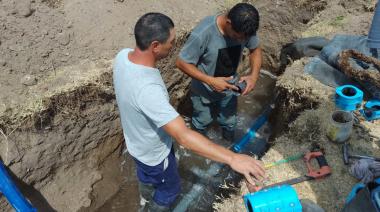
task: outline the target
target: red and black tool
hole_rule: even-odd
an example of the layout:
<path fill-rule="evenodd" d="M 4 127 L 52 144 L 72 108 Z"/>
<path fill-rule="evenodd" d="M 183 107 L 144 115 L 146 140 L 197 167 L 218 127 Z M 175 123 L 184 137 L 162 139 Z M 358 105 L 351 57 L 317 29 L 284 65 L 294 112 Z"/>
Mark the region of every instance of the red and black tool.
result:
<path fill-rule="evenodd" d="M 270 185 L 263 188 L 261 189 L 265 189 L 276 186 L 288 184 L 288 185 L 292 185 L 306 181 L 320 179 L 324 178 L 330 175 L 331 174 L 331 170 L 329 166 L 328 165 L 327 161 L 322 152 L 318 151 L 314 152 L 309 152 L 305 154 L 304 158 L 303 158 L 306 164 L 308 171 L 306 175 L 281 182 Z M 319 169 L 318 170 L 314 170 L 311 164 L 311 160 L 315 158 L 316 159 L 319 165 Z"/>

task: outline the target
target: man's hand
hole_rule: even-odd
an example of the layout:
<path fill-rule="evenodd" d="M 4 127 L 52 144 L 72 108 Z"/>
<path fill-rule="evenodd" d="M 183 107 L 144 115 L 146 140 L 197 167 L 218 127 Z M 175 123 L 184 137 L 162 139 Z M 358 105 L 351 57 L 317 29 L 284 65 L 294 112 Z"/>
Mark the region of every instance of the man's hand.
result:
<path fill-rule="evenodd" d="M 188 128 L 187 127 L 183 119 L 179 116 L 162 127 L 170 135 L 182 146 L 193 151 L 194 152 L 209 159 L 219 162 L 227 164 L 234 170 L 244 175 L 249 183 L 255 184 L 255 180 L 259 181 L 263 180 L 264 176 L 264 169 L 262 163 L 247 155 L 239 154 L 232 152 L 232 151 L 214 143 L 207 138 L 200 134 Z"/>
<path fill-rule="evenodd" d="M 241 82 L 245 81 L 247 85 L 245 89 L 242 93 L 242 95 L 245 95 L 249 93 L 254 88 L 256 84 L 256 80 L 253 79 L 255 78 L 251 75 L 247 75 L 249 76 L 244 76 L 240 78 L 239 82 Z"/>
<path fill-rule="evenodd" d="M 229 76 L 231 77 L 212 77 L 208 84 L 213 90 L 218 92 L 222 92 L 228 89 L 230 89 L 238 91 L 238 88 L 235 86 L 229 83 L 228 82 L 228 81 L 233 79 L 233 76 Z"/>
<path fill-rule="evenodd" d="M 241 154 L 235 154 L 232 158 L 232 159 L 229 165 L 230 165 L 232 169 L 244 175 L 246 179 L 250 184 L 255 185 L 256 185 L 255 181 L 263 181 L 265 177 L 265 172 L 263 166 L 263 164 L 259 161 L 247 155 Z"/>

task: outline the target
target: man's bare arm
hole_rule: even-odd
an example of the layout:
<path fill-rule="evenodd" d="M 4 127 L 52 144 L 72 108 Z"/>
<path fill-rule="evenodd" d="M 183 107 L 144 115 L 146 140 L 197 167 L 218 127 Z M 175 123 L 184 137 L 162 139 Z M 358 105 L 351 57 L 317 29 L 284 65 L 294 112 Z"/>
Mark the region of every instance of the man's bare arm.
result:
<path fill-rule="evenodd" d="M 252 178 L 252 176 L 257 179 L 261 181 L 264 177 L 265 173 L 261 162 L 247 155 L 235 153 L 221 146 L 214 143 L 202 135 L 186 127 L 184 120 L 179 116 L 177 118 L 171 121 L 167 124 L 163 126 L 163 129 L 177 141 L 181 145 L 188 149 L 189 149 L 198 154 L 212 160 L 223 163 L 227 164 L 234 170 L 244 175 L 248 182 L 252 184 L 256 184 Z"/>
<path fill-rule="evenodd" d="M 262 51 L 261 47 L 258 47 L 255 49 L 250 50 L 249 58 L 250 64 L 250 68 L 251 70 L 249 75 L 241 77 L 240 81 L 246 81 L 247 85 L 245 90 L 242 93 L 242 95 L 246 95 L 247 94 L 254 88 L 259 77 L 260 70 L 262 65 Z"/>

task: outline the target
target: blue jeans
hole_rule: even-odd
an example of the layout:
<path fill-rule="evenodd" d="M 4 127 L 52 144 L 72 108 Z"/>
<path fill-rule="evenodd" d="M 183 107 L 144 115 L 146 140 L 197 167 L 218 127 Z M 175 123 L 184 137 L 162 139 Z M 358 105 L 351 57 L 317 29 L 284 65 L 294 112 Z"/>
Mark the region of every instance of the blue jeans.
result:
<path fill-rule="evenodd" d="M 141 185 L 140 192 L 143 197 L 148 200 L 153 199 L 154 202 L 160 206 L 170 207 L 177 197 L 181 190 L 180 185 L 180 176 L 179 176 L 177 164 L 174 152 L 174 148 L 172 148 L 167 158 L 159 164 L 155 166 L 148 166 L 134 158 L 136 165 L 137 172 L 137 176 L 139 180 Z M 149 194 L 149 192 L 145 192 L 141 189 L 149 190 L 148 187 L 152 187 L 152 194 Z"/>
<path fill-rule="evenodd" d="M 221 127 L 223 131 L 223 135 L 227 135 L 227 137 L 233 136 L 235 129 L 237 121 L 237 116 L 236 118 L 237 110 L 237 96 L 233 95 L 228 95 L 214 100 L 206 99 L 205 97 L 198 95 L 194 93 L 191 93 L 191 97 L 193 109 L 192 122 L 193 127 L 200 133 L 204 134 L 207 127 L 213 120 L 212 115 L 215 109 L 217 112 L 217 120 Z"/>

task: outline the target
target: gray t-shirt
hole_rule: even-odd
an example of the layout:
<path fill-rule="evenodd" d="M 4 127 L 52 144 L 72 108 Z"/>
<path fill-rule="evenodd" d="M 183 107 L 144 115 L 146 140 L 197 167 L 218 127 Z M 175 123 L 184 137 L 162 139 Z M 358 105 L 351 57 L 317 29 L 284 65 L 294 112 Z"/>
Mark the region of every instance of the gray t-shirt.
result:
<path fill-rule="evenodd" d="M 259 44 L 259 40 L 257 36 L 252 36 L 246 42 L 241 42 L 222 35 L 217 26 L 216 19 L 218 15 L 207 17 L 200 22 L 194 29 L 185 44 L 180 53 L 179 57 L 186 62 L 192 64 L 196 65 L 198 69 L 210 76 L 219 77 L 226 77 L 233 76 L 236 72 L 240 59 L 242 51 L 246 46 L 249 49 L 253 49 L 257 48 Z M 224 94 L 214 92 L 208 85 L 193 78 L 191 86 L 192 91 L 205 97 L 214 99 L 214 98 Z"/>
<path fill-rule="evenodd" d="M 169 102 L 169 96 L 166 88 L 158 69 L 132 63 L 128 58 L 128 53 L 134 50 L 130 49 L 124 49 L 117 54 L 114 62 L 113 79 L 117 102 L 120 113 L 121 121 L 125 140 L 129 153 L 134 157 L 146 165 L 153 166 L 157 165 L 163 161 L 168 155 L 172 146 L 172 139 L 161 127 L 173 120 L 179 115 Z"/>

